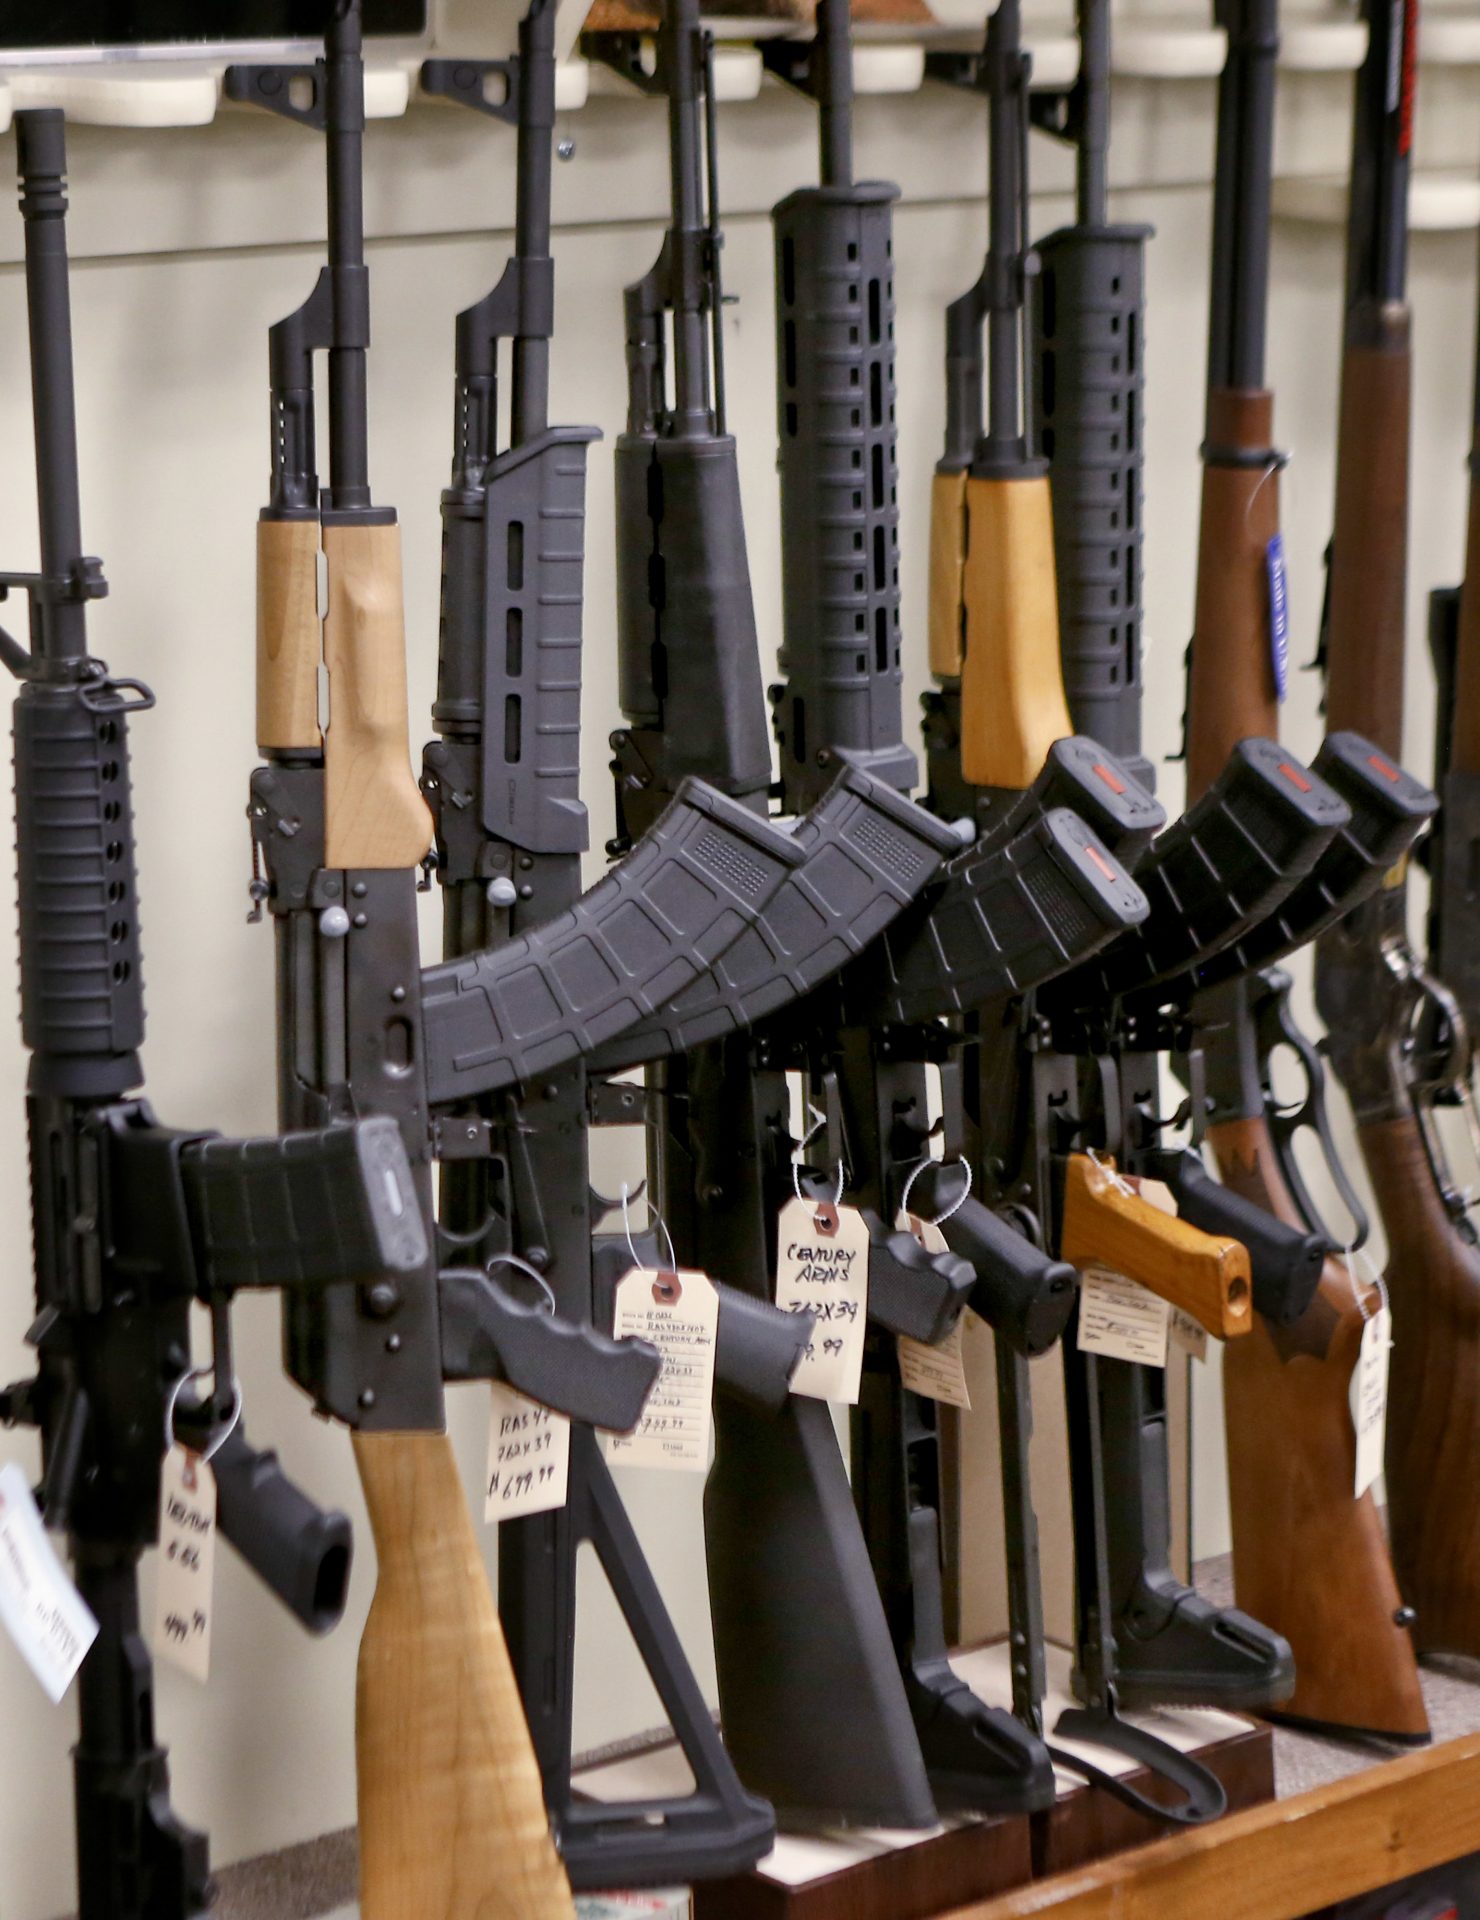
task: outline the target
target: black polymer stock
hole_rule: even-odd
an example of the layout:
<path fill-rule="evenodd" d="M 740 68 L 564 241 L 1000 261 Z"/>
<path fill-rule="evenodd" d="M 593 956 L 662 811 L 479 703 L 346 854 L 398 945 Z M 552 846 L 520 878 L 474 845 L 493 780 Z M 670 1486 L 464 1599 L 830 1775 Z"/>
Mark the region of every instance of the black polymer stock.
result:
<path fill-rule="evenodd" d="M 129 717 L 154 705 L 142 683 L 113 677 L 87 647 L 87 605 L 107 593 L 100 562 L 82 552 L 67 261 L 63 115 L 36 110 L 16 115 L 30 329 L 41 540 L 41 571 L 0 577 L 30 597 L 30 647 L 0 634 L 4 660 L 21 683 L 14 713 L 23 1039 L 31 1054 L 28 1100 L 36 1261 L 36 1377 L 0 1393 L 0 1418 L 41 1429 L 44 1469 L 39 1503 L 48 1526 L 67 1532 L 78 1588 L 100 1626 L 79 1678 L 80 1736 L 74 1751 L 79 1909 L 82 1920 L 197 1920 L 213 1899 L 205 1840 L 169 1811 L 167 1758 L 154 1733 L 152 1669 L 139 1621 L 137 1574 L 141 1552 L 155 1542 L 166 1412 L 190 1372 L 189 1306 L 199 1300 L 211 1311 L 214 1383 L 209 1396 L 186 1392 L 175 1407 L 179 1438 L 214 1451 L 221 1531 L 307 1628 L 326 1631 L 342 1612 L 352 1543 L 346 1517 L 317 1510 L 243 1434 L 232 1356 L 229 1302 L 240 1288 L 280 1288 L 286 1304 L 366 1271 L 402 1269 L 418 1251 L 400 1216 L 412 1193 L 406 1154 L 393 1124 L 374 1118 L 327 1130 L 244 1141 L 160 1125 L 138 1092 L 144 1020 L 128 734 Z M 98 1204 L 84 1216 L 74 1196 L 91 1193 Z"/>
<path fill-rule="evenodd" d="M 792 194 L 774 210 L 784 609 L 783 683 L 772 691 L 785 804 L 800 809 L 835 763 L 866 765 L 907 789 L 917 769 L 901 735 L 891 187 L 851 181 L 851 48 L 847 6 L 823 0 L 813 43 L 773 42 L 767 63 L 819 101 L 822 185 Z M 927 1063 L 947 1057 L 953 1039 L 938 1017 L 1044 979 L 1113 938 L 1145 910 L 1140 896 L 1075 812 L 1048 804 L 1022 809 L 1009 842 L 983 856 L 969 846 L 949 861 L 941 880 L 861 958 L 766 1031 L 768 1064 L 799 1069 L 825 1121 L 818 1166 L 837 1164 L 878 1240 L 894 1221 L 909 1177 L 929 1154 Z M 894 1336 L 943 1337 L 968 1302 L 986 1317 L 1015 1356 L 1044 1350 L 1057 1337 L 1073 1299 L 1072 1273 L 971 1201 L 964 1210 L 976 1233 L 957 1286 L 924 1328 L 902 1317 L 901 1306 L 926 1294 L 922 1273 L 889 1276 L 882 1261 L 870 1263 L 869 1338 L 852 1445 L 852 1488 L 931 1786 L 939 1801 L 1005 1811 L 1033 1810 L 1053 1797 L 1048 1759 L 1030 1731 L 976 1697 L 949 1668 L 940 1597 L 940 1478 L 934 1404 L 902 1389 Z M 741 1559 L 740 1506 L 711 1500 L 711 1522 L 723 1521 L 731 1564 Z M 818 1174 L 806 1190 L 820 1197 L 829 1175 Z"/>

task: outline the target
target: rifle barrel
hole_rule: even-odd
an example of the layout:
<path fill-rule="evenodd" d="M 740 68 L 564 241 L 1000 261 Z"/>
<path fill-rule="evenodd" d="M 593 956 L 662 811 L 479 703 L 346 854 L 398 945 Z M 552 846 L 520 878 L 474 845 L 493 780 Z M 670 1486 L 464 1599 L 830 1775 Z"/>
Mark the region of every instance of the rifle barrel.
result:
<path fill-rule="evenodd" d="M 1229 0 L 1220 10 L 1228 33 L 1228 53 L 1218 89 L 1218 143 L 1213 216 L 1212 301 L 1207 385 L 1209 392 L 1252 391 L 1263 388 L 1267 321 L 1272 141 L 1278 37 L 1278 0 Z"/>
<path fill-rule="evenodd" d="M 328 214 L 328 253 L 333 288 L 334 342 L 329 351 L 330 429 L 330 505 L 340 511 L 369 507 L 366 354 L 368 335 L 368 283 L 364 255 L 362 155 L 365 121 L 360 0 L 336 0 L 326 31 Z"/>

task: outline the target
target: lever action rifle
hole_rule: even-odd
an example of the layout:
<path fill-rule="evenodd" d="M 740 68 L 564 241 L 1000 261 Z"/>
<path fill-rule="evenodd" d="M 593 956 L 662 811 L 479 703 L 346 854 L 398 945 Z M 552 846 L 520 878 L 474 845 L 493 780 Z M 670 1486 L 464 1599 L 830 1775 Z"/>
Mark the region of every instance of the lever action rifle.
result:
<path fill-rule="evenodd" d="M 47 1526 L 67 1533 L 79 1591 L 99 1626 L 80 1675 L 80 1735 L 74 1751 L 78 1901 L 81 1920 L 198 1920 L 213 1900 L 205 1836 L 185 1828 L 169 1809 L 167 1756 L 155 1736 L 152 1667 L 138 1617 L 138 1560 L 157 1537 L 165 1428 L 197 1453 L 210 1452 L 221 1532 L 308 1629 L 326 1632 L 343 1610 L 350 1555 L 349 1521 L 317 1510 L 243 1434 L 232 1354 L 230 1299 L 239 1288 L 280 1287 L 290 1299 L 378 1268 L 394 1272 L 406 1264 L 410 1168 L 395 1126 L 380 1119 L 279 1138 L 237 1140 L 161 1125 L 139 1093 L 144 1014 L 128 735 L 130 718 L 155 704 L 142 682 L 115 677 L 88 648 L 87 605 L 107 594 L 101 563 L 82 548 L 73 381 L 63 114 L 37 109 L 16 115 L 26 267 L 41 554 L 40 572 L 0 575 L 0 587 L 30 596 L 30 647 L 0 631 L 0 655 L 21 683 L 14 710 L 23 1040 L 31 1052 L 28 1100 L 36 1280 L 36 1377 L 0 1391 L 0 1420 L 40 1428 L 44 1470 L 39 1502 Z M 210 1309 L 213 1385 L 204 1397 L 191 1390 L 190 1304 L 196 1299 Z"/>
<path fill-rule="evenodd" d="M 852 182 L 850 21 L 844 0 L 823 0 L 814 42 L 769 42 L 767 62 L 819 101 L 822 185 L 792 194 L 774 211 L 786 680 L 772 692 L 786 804 L 800 808 L 835 762 L 870 765 L 907 789 L 917 770 L 901 736 L 891 187 Z M 826 1124 L 819 1162 L 842 1165 L 847 1185 L 871 1220 L 890 1224 L 929 1151 L 927 1063 L 948 1060 L 955 1038 L 939 1017 L 1036 983 L 1103 944 L 1145 912 L 1143 899 L 1076 815 L 1046 803 L 1020 812 L 1004 845 L 982 860 L 970 847 L 948 864 L 941 888 L 883 937 L 883 951 L 854 964 L 783 1025 L 786 1063 L 802 1068 Z M 852 1485 L 933 1788 L 939 1800 L 1003 1811 L 1039 1809 L 1052 1799 L 1052 1773 L 1036 1732 L 978 1698 L 950 1669 L 942 1614 L 939 1450 L 935 1403 L 904 1391 L 895 1354 L 898 1333 L 939 1340 L 968 1301 L 998 1330 L 1014 1421 L 1026 1424 L 1025 1357 L 1052 1344 L 1072 1302 L 1072 1274 L 969 1198 L 955 1212 L 952 1229 L 966 1289 L 923 1326 L 903 1320 L 871 1267 L 870 1323 L 860 1402 L 853 1417 Z M 922 1275 L 913 1287 L 917 1312 L 929 1295 Z"/>
<path fill-rule="evenodd" d="M 1463 585 L 1430 595 L 1430 638 L 1438 672 L 1436 779 L 1443 801 L 1429 849 L 1431 882 L 1428 947 L 1441 979 L 1457 1005 L 1430 1023 L 1422 1077 L 1415 1086 L 1415 1102 L 1428 1144 L 1437 1145 L 1435 1108 L 1461 1109 L 1474 1139 L 1474 1035 L 1480 1031 L 1480 965 L 1476 951 L 1476 913 L 1480 895 L 1480 683 L 1480 330 L 1477 326 L 1475 421 L 1471 449 L 1467 550 Z M 1445 1212 L 1455 1227 L 1451 1260 L 1431 1267 L 1431 1297 L 1419 1326 L 1410 1312 L 1408 1338 L 1424 1344 L 1438 1323 L 1445 1327 L 1444 1354 L 1426 1345 L 1422 1363 L 1427 1380 L 1423 1395 L 1413 1395 L 1419 1363 L 1403 1367 L 1393 1386 L 1387 1465 L 1395 1561 L 1403 1591 L 1419 1611 L 1419 1646 L 1471 1651 L 1478 1643 L 1467 1612 L 1477 1586 L 1477 1546 L 1460 1513 L 1434 1513 L 1431 1499 L 1415 1497 L 1421 1478 L 1436 1485 L 1435 1462 L 1444 1458 L 1468 1390 L 1462 1372 L 1448 1373 L 1449 1392 L 1438 1391 L 1439 1367 L 1457 1366 L 1475 1341 L 1478 1271 L 1473 1262 L 1474 1230 L 1466 1195 L 1443 1177 L 1443 1158 L 1430 1152 L 1430 1162 Z"/>
<path fill-rule="evenodd" d="M 1224 1383 L 1236 1595 L 1240 1605 L 1286 1637 L 1296 1658 L 1296 1686 L 1282 1710 L 1295 1718 L 1419 1738 L 1426 1725 L 1413 1656 L 1379 1514 L 1370 1493 L 1354 1498 L 1355 1439 L 1347 1396 L 1365 1311 L 1344 1264 L 1327 1258 L 1308 1298 L 1260 1299 L 1255 1327 L 1225 1358 Z M 1279 573 L 1279 474 L 1284 461 L 1273 440 L 1273 403 L 1264 370 L 1278 0 L 1229 0 L 1219 12 L 1229 43 L 1219 94 L 1208 384 L 1196 614 L 1189 659 L 1187 737 L 1188 797 L 1199 798 L 1241 738 L 1276 735 L 1284 672 L 1271 604 L 1271 572 Z M 1194 1009 L 1208 1092 L 1208 1141 L 1227 1186 L 1330 1249 L 1330 1238 L 1311 1204 L 1268 1090 L 1270 1048 L 1280 1038 L 1294 1044 L 1310 1075 L 1299 1123 L 1314 1130 L 1339 1174 L 1325 1119 L 1321 1065 L 1289 1011 L 1289 976 L 1264 971 L 1207 990 Z M 1315 766 L 1339 781 L 1360 825 L 1414 788 L 1366 742 L 1346 755 L 1333 737 Z M 1291 1556 L 1292 1539 L 1313 1549 Z"/>
<path fill-rule="evenodd" d="M 1433 1110 L 1438 1091 L 1463 1081 L 1464 1009 L 1445 982 L 1432 976 L 1407 941 L 1405 871 L 1399 866 L 1381 891 L 1318 943 L 1316 1003 L 1328 1029 L 1330 1058 L 1348 1094 L 1387 1242 L 1393 1342 L 1387 1440 L 1388 1489 L 1395 1565 L 1420 1652 L 1471 1651 L 1478 1645 L 1472 1613 L 1480 1576 L 1476 1532 L 1459 1499 L 1448 1463 L 1472 1416 L 1464 1356 L 1473 1349 L 1474 1303 L 1480 1296 L 1480 1250 L 1443 1152 Z M 1410 314 L 1406 300 L 1407 194 L 1412 142 L 1417 0 L 1397 8 L 1368 7 L 1370 46 L 1356 89 L 1335 515 L 1323 646 L 1329 724 L 1356 728 L 1390 758 L 1398 754 L 1402 733 L 1410 411 Z M 1456 951 L 1444 924 L 1446 878 L 1468 835 L 1462 795 L 1457 794 L 1438 863 L 1442 952 Z M 1457 656 L 1456 715 L 1449 765 L 1462 777 L 1467 763 L 1460 712 L 1474 669 L 1463 651 Z"/>

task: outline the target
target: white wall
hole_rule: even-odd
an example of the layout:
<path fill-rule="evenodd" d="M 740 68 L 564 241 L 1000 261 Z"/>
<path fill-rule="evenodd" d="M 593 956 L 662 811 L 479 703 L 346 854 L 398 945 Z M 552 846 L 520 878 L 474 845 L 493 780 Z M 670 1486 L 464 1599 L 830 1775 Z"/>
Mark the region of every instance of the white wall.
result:
<path fill-rule="evenodd" d="M 252 762 L 253 523 L 266 481 L 265 327 L 304 296 L 317 269 L 322 217 L 316 142 L 292 129 L 236 116 L 194 133 L 73 133 L 74 281 L 86 540 L 106 561 L 113 596 L 92 617 L 95 649 L 156 687 L 161 705 L 133 726 L 149 1024 L 148 1090 L 163 1120 L 239 1132 L 272 1127 L 270 935 L 245 923 L 249 852 L 243 805 Z M 207 1692 L 164 1672 L 157 1693 L 181 1814 L 209 1825 L 221 1863 L 350 1823 L 353 1813 L 351 1720 L 355 1647 L 371 1584 L 367 1533 L 345 1436 L 314 1421 L 278 1366 L 275 1304 L 251 1299 L 237 1310 L 249 1426 L 320 1497 L 352 1513 L 362 1545 L 348 1620 L 325 1644 L 310 1643 L 226 1554 L 220 1563 L 214 1677 Z M 448 459 L 453 312 L 486 289 L 505 254 L 513 143 L 502 129 L 423 109 L 370 130 L 368 204 L 374 241 L 373 480 L 404 518 L 414 740 L 424 733 L 435 662 L 438 496 Z M 1177 749 L 1193 579 L 1208 231 L 1211 86 L 1118 87 L 1118 216 L 1153 221 L 1148 338 L 1147 741 L 1159 758 Z M 859 106 L 859 162 L 905 185 L 896 236 L 902 492 L 911 725 L 924 678 L 922 616 L 928 484 L 941 433 L 940 310 L 975 275 L 983 243 L 981 115 L 975 103 L 932 92 Z M 621 426 L 620 287 L 649 265 L 658 239 L 665 152 L 654 107 L 606 100 L 568 120 L 577 155 L 557 171 L 559 328 L 554 360 L 555 417 Z M 722 116 L 728 243 L 730 414 L 738 435 L 765 656 L 778 638 L 767 205 L 813 169 L 809 110 L 770 90 Z M 1418 362 L 1408 759 L 1425 768 L 1433 699 L 1420 643 L 1423 592 L 1459 567 L 1475 287 L 1474 234 L 1419 236 L 1413 246 Z M 1296 453 L 1285 487 L 1295 661 L 1312 651 L 1330 506 L 1341 253 L 1334 229 L 1279 228 L 1270 355 L 1282 441 Z M 69 1707 L 52 1711 L 8 1645 L 0 1645 L 0 1913 L 8 1920 L 44 1920 L 70 1904 Z M 0 218 L 0 332 L 10 373 L 0 394 L 0 558 L 10 568 L 35 556 L 18 220 Z M 21 1048 L 8 1020 L 0 1043 L 0 1359 L 6 1378 L 24 1372 L 30 1287 Z M 585 771 L 597 846 L 609 820 L 604 735 L 615 719 L 610 463 L 599 447 L 590 468 Z M 710 1680 L 695 1486 L 628 1475 L 628 1491 L 703 1678 Z M 653 1702 L 615 1649 L 611 1617 L 593 1606 L 582 1620 L 582 1745 L 653 1723 Z M 1289 85 L 1281 140 L 1288 164 L 1309 172 L 1340 169 L 1348 83 L 1304 80 Z M 1224 1544 L 1220 1444 L 1211 1379 L 1197 1435 L 1199 1550 Z M 1436 84 L 1432 150 L 1480 161 L 1472 93 Z M 484 1438 L 479 1390 L 450 1393 L 452 1427 L 471 1486 L 480 1479 Z M 1067 214 L 1065 157 L 1036 142 L 1040 231 Z M 1293 675 L 1288 736 L 1311 752 L 1319 733 L 1313 677 Z M 37 1465 L 32 1437 L 0 1434 L 0 1455 Z M 1181 774 L 1168 767 L 1162 789 L 1175 806 Z"/>

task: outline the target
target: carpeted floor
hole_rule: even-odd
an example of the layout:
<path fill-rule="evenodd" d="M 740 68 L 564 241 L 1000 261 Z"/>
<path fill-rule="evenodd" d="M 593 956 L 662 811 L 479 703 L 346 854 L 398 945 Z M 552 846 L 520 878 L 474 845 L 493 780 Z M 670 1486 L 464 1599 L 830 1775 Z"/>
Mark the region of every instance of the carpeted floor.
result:
<path fill-rule="evenodd" d="M 356 1865 L 354 1832 L 347 1830 L 289 1850 L 219 1871 L 220 1901 L 212 1920 L 355 1920 Z M 1277 1793 L 1283 1799 L 1353 1773 L 1405 1750 L 1369 1742 L 1343 1741 L 1291 1729 L 1275 1729 Z M 1423 1686 L 1436 1744 L 1480 1728 L 1480 1663 L 1456 1661 L 1424 1671 Z M 1230 1561 L 1226 1557 L 1201 1563 L 1197 1570 L 1197 1586 L 1218 1604 L 1232 1601 Z"/>

